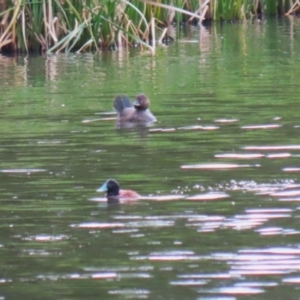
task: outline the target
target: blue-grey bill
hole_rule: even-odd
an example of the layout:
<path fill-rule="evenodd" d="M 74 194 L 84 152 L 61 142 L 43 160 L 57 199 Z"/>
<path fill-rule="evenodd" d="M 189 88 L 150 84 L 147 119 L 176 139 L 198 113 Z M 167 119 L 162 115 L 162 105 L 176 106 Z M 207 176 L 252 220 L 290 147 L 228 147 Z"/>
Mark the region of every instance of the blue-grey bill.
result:
<path fill-rule="evenodd" d="M 105 182 L 101 187 L 96 190 L 98 192 L 107 192 L 107 185 Z"/>

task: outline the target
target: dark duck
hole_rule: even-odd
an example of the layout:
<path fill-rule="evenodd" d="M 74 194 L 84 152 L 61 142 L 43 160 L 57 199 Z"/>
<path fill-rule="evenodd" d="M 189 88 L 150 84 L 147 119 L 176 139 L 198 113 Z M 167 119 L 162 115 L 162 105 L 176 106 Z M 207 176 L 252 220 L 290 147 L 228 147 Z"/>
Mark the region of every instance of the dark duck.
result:
<path fill-rule="evenodd" d="M 144 94 L 138 94 L 135 99 L 134 104 L 131 103 L 129 98 L 125 95 L 118 95 L 114 101 L 113 106 L 116 111 L 118 115 L 118 122 L 127 122 L 143 124 L 151 123 L 156 122 L 156 117 L 149 111 L 150 102 L 149 98 Z"/>
<path fill-rule="evenodd" d="M 137 199 L 141 197 L 137 192 L 130 190 L 126 190 L 120 189 L 120 185 L 119 184 L 116 180 L 112 179 L 108 179 L 101 187 L 97 189 L 97 192 L 106 192 L 106 196 L 108 200 L 133 200 Z"/>

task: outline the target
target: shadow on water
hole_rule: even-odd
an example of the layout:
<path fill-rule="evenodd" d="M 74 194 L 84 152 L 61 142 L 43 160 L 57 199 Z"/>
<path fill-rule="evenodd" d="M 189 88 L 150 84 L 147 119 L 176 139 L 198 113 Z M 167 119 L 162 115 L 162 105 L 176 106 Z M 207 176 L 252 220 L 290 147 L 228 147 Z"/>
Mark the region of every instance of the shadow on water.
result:
<path fill-rule="evenodd" d="M 294 36 L 300 25 L 297 18 L 286 19 L 193 29 L 177 43 L 159 48 L 156 56 L 144 55 L 132 50 L 101 54 L 59 55 L 24 59 L 0 56 L 1 160 L 0 175 L 2 184 L 0 188 L 1 237 L 0 246 L 1 284 L 0 299 L 20 299 L 86 298 L 125 299 L 242 299 L 246 296 L 264 299 L 298 299 L 300 249 L 298 240 L 299 234 L 300 168 L 299 117 L 297 111 L 300 42 Z M 131 97 L 142 91 L 151 97 L 151 109 L 159 121 L 149 126 L 119 127 L 112 111 L 112 102 L 116 94 L 125 92 Z M 143 196 L 139 201 L 122 201 L 108 204 L 104 195 L 96 193 L 96 188 L 108 178 L 116 178 L 123 188 L 133 189 Z"/>

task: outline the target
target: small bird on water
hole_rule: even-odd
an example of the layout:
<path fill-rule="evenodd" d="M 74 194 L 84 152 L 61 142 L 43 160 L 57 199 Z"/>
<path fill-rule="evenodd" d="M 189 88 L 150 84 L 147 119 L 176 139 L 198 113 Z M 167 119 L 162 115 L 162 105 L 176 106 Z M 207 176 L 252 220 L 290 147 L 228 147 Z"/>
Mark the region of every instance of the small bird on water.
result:
<path fill-rule="evenodd" d="M 121 189 L 119 183 L 114 179 L 108 179 L 101 187 L 97 189 L 97 192 L 106 192 L 106 196 L 108 201 L 119 200 L 135 200 L 142 197 L 138 194 L 138 193 L 132 190 L 125 190 Z"/>
<path fill-rule="evenodd" d="M 114 101 L 113 106 L 116 111 L 118 115 L 118 121 L 120 122 L 145 123 L 152 123 L 157 121 L 154 115 L 149 111 L 150 102 L 149 98 L 144 94 L 138 94 L 135 99 L 134 104 L 131 103 L 129 98 L 125 95 L 118 95 Z"/>

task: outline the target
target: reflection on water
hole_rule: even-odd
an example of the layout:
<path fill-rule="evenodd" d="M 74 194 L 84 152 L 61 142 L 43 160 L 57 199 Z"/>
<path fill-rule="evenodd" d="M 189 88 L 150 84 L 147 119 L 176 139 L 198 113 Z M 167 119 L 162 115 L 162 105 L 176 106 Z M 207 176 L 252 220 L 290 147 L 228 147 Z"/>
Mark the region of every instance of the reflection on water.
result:
<path fill-rule="evenodd" d="M 296 18 L 260 22 L 196 28 L 187 32 L 180 42 L 158 49 L 156 56 L 140 54 L 136 50 L 77 55 L 55 55 L 44 57 L 0 57 L 1 159 L 0 175 L 2 184 L 0 188 L 1 236 L 0 246 L 1 284 L 0 299 L 56 299 L 101 298 L 110 299 L 186 299 L 224 300 L 243 299 L 246 295 L 256 299 L 297 299 L 300 279 L 299 215 L 300 187 L 300 167 L 299 118 L 295 102 L 299 93 L 299 41 L 293 37 L 300 25 Z M 123 92 L 131 96 L 143 91 L 150 96 L 158 122 L 149 127 L 118 128 L 112 106 L 115 95 Z M 96 188 L 108 178 L 116 178 L 124 189 L 133 189 L 143 196 L 140 200 L 108 203 L 104 195 L 96 193 Z"/>

